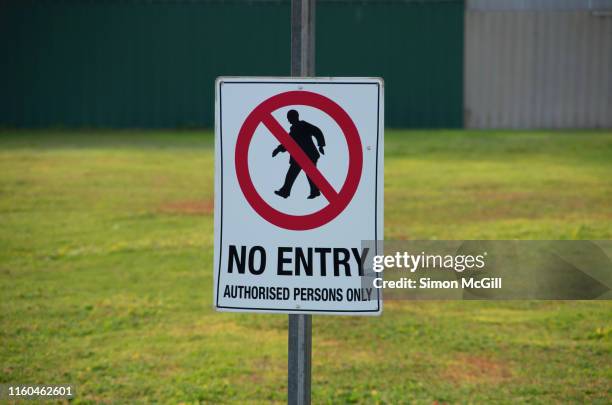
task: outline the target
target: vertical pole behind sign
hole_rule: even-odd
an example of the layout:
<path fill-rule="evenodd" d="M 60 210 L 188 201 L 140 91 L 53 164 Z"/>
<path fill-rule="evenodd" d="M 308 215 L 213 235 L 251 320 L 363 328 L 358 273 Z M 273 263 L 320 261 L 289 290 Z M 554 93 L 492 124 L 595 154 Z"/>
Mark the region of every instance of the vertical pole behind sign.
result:
<path fill-rule="evenodd" d="M 288 337 L 288 404 L 307 405 L 311 403 L 311 358 L 312 336 L 312 315 L 291 315 L 289 316 Z M 291 75 L 300 77 L 307 76 L 314 76 L 315 44 L 315 0 L 292 0 L 291 5 Z"/>

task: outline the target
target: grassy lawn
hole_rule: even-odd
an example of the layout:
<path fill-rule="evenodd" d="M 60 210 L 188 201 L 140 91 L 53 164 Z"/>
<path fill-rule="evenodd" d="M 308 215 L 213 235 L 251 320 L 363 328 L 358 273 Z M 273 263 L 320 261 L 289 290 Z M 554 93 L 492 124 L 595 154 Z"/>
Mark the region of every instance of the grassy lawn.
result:
<path fill-rule="evenodd" d="M 78 402 L 285 402 L 287 316 L 222 314 L 212 311 L 213 141 L 210 132 L 4 132 L 0 137 L 0 383 L 75 384 Z M 381 318 L 335 317 L 316 316 L 313 321 L 313 403 L 380 402 L 384 403 L 485 402 L 612 402 L 612 302 L 388 302 Z M 385 191 L 385 237 L 390 239 L 612 239 L 612 132 L 522 132 L 388 131 L 386 138 Z"/>

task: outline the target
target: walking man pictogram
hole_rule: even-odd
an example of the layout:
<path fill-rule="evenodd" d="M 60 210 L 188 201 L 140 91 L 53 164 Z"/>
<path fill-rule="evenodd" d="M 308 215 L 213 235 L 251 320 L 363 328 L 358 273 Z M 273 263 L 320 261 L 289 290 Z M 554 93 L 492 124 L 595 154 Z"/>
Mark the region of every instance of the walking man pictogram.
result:
<path fill-rule="evenodd" d="M 324 154 L 325 139 L 321 130 L 317 127 L 305 121 L 300 121 L 298 112 L 294 109 L 287 112 L 287 118 L 291 125 L 289 134 L 292 138 L 315 165 L 320 156 Z M 284 198 L 289 197 L 294 182 L 302 169 L 295 160 L 291 156 L 290 161 L 290 165 L 285 178 L 284 184 L 280 189 L 275 191 L 276 194 Z M 312 199 L 317 197 L 321 194 L 318 188 L 307 175 L 310 188 L 310 194 L 307 198 Z M 285 152 L 286 148 L 281 144 L 272 153 L 273 158 L 280 152 Z M 316 139 L 318 147 L 315 147 L 312 137 Z"/>

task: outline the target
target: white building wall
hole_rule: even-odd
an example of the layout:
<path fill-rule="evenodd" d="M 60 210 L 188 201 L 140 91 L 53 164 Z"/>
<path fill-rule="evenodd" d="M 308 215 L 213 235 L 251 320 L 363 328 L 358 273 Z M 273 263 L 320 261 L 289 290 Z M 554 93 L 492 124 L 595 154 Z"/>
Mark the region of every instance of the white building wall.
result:
<path fill-rule="evenodd" d="M 467 0 L 465 35 L 465 73 L 464 88 L 465 127 L 470 128 L 612 128 L 612 1 L 589 1 L 561 0 L 555 3 L 547 0 L 532 1 L 524 0 Z"/>

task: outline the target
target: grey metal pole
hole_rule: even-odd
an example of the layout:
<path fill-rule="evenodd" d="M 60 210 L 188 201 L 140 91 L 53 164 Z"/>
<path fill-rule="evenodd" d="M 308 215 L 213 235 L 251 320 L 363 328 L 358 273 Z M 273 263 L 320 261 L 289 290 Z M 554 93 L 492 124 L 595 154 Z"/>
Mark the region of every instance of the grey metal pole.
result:
<path fill-rule="evenodd" d="M 311 315 L 289 315 L 288 352 L 288 404 L 295 405 L 309 405 L 311 401 L 311 359 L 312 329 L 312 320 Z"/>
<path fill-rule="evenodd" d="M 314 76 L 315 70 L 315 0 L 292 0 L 291 33 L 291 75 L 300 77 L 307 76 Z"/>
<path fill-rule="evenodd" d="M 311 363 L 312 341 L 312 315 L 289 315 L 288 336 L 288 404 L 295 405 L 309 405 L 311 401 Z M 315 0 L 292 0 L 291 5 L 291 75 L 300 77 L 307 76 L 314 76 L 315 56 Z"/>

